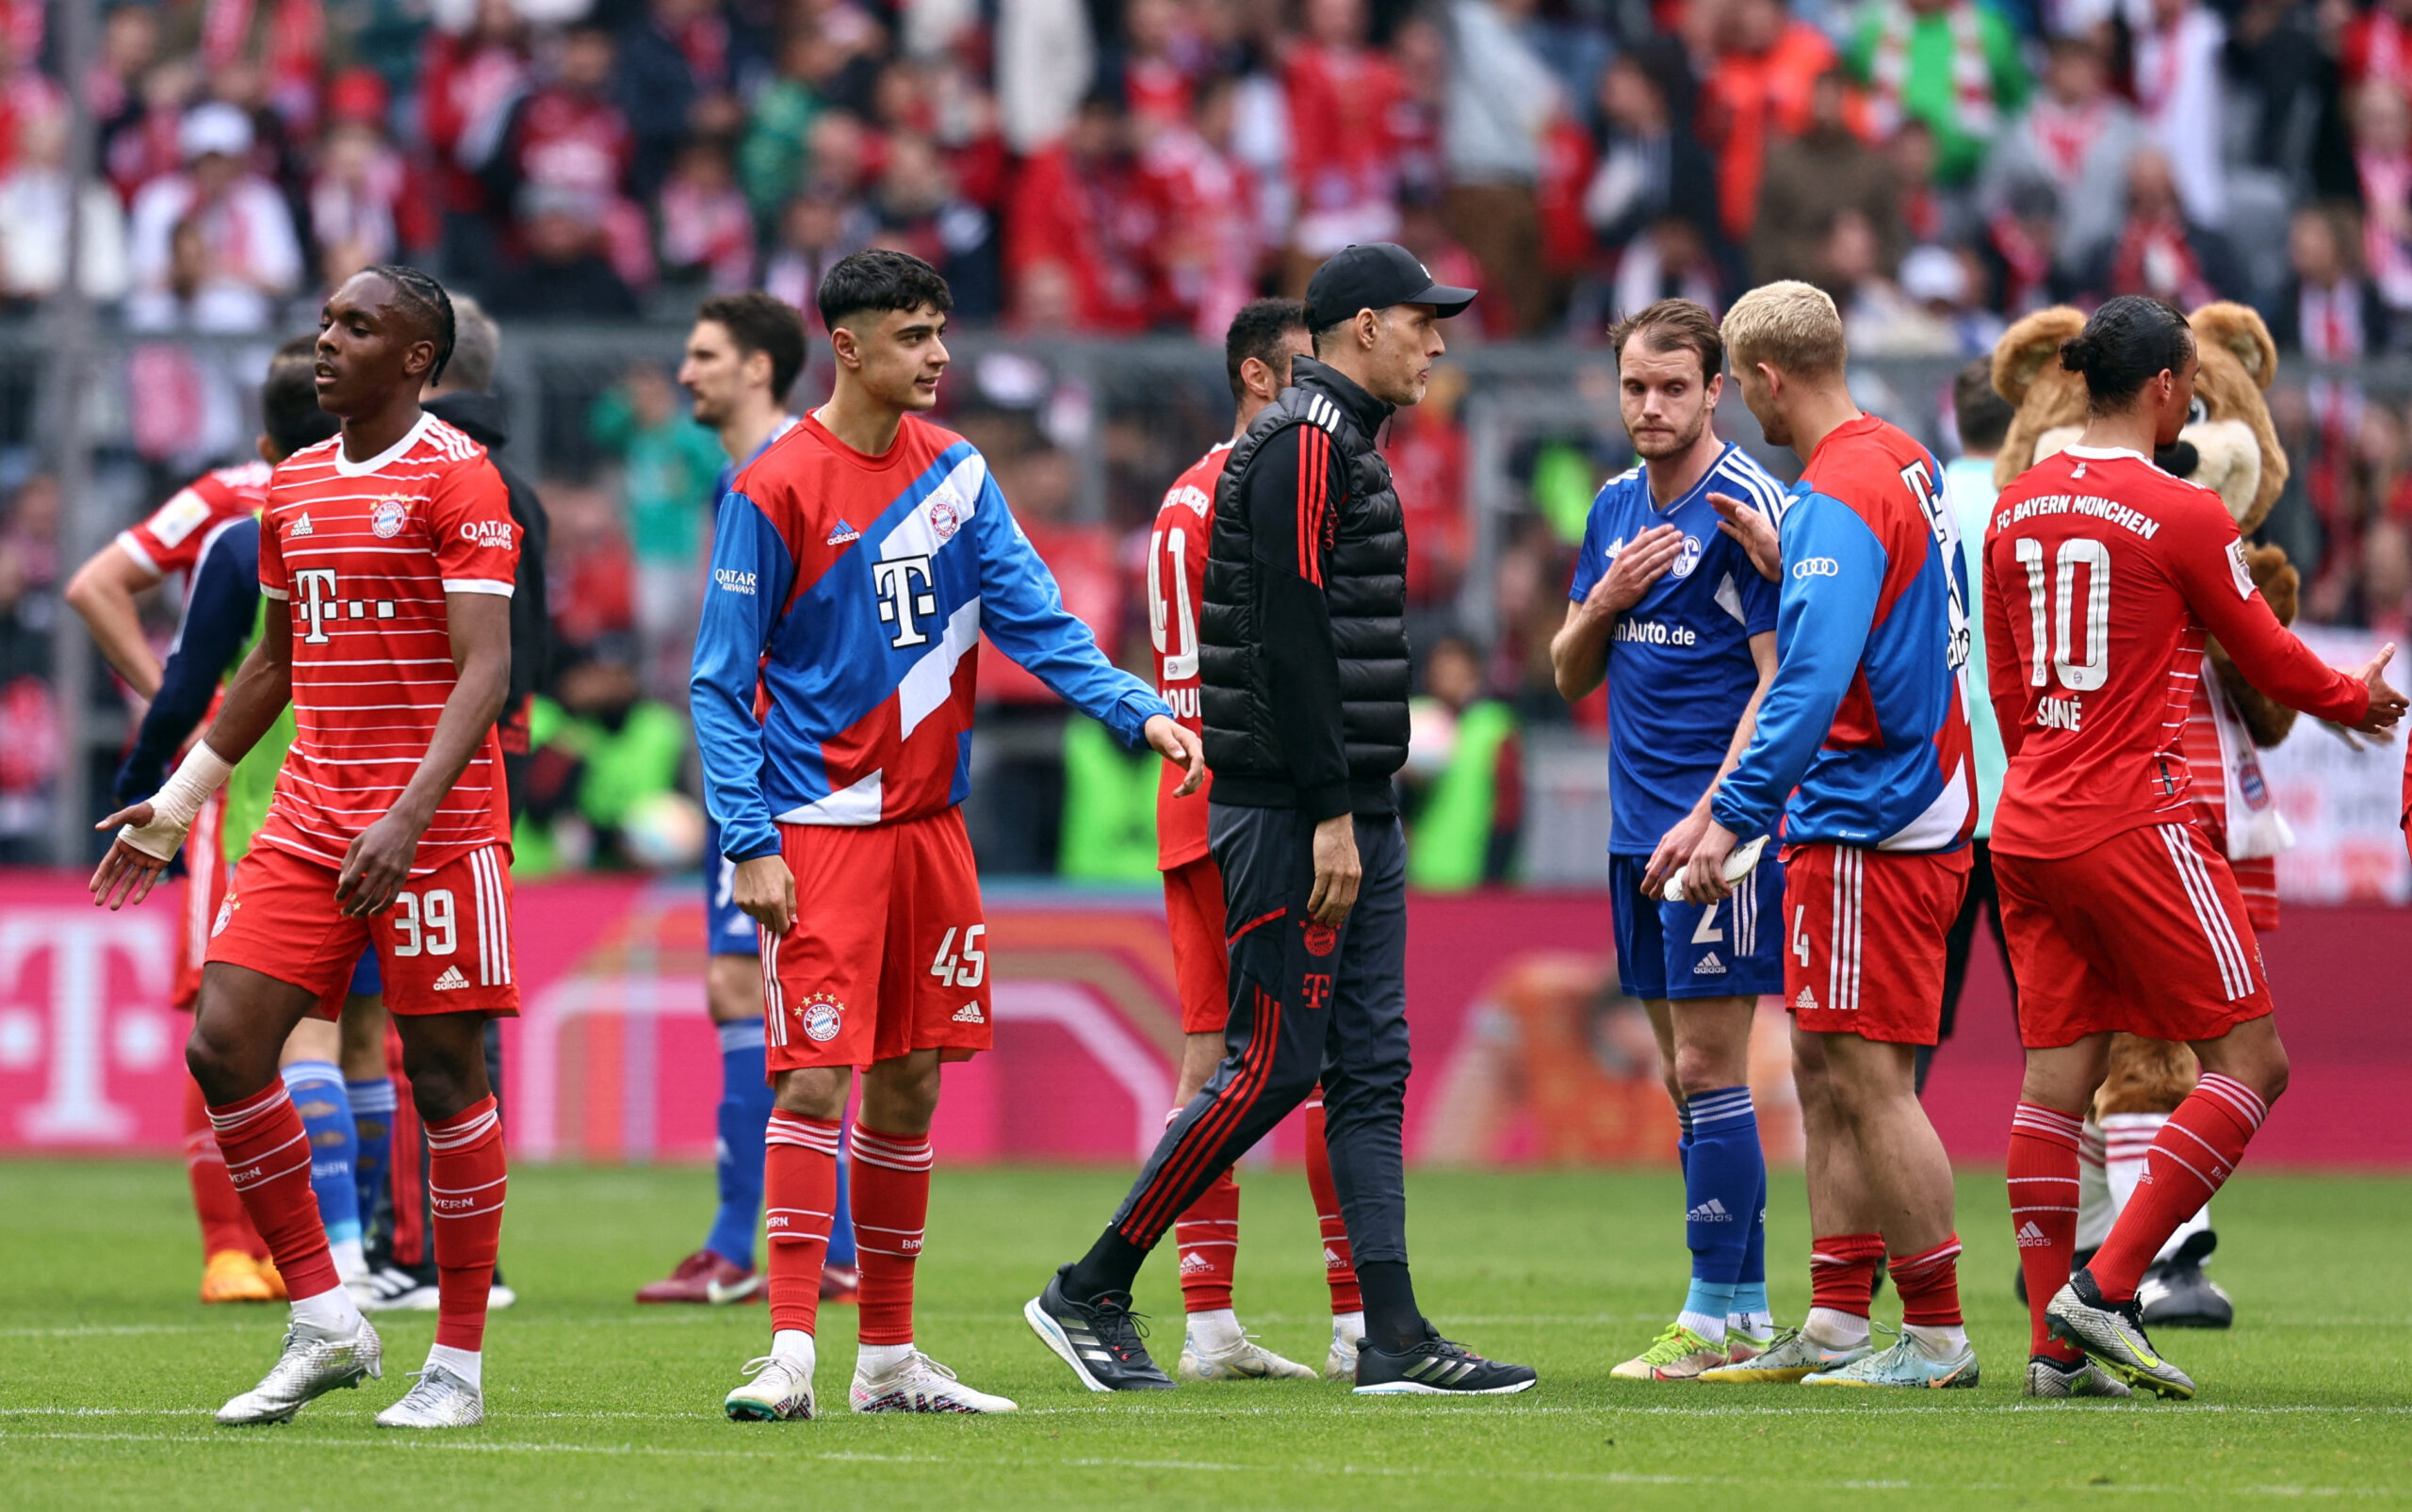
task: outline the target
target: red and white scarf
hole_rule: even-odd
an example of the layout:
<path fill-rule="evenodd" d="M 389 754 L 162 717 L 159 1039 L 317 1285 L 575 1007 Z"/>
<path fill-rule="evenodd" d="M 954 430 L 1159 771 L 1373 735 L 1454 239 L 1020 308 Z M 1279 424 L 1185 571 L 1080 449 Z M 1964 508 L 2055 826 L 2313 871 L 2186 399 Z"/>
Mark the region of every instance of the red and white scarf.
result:
<path fill-rule="evenodd" d="M 1951 74 L 1957 128 L 1970 137 L 1989 138 L 1996 123 L 1993 78 L 1977 7 L 1968 0 L 1957 0 L 1944 15 L 1951 32 Z M 1898 0 L 1889 0 L 1881 13 L 1870 63 L 1870 117 L 1879 138 L 1890 138 L 1904 120 L 1903 98 L 1910 72 L 1912 35 L 1924 18 L 1915 17 Z"/>

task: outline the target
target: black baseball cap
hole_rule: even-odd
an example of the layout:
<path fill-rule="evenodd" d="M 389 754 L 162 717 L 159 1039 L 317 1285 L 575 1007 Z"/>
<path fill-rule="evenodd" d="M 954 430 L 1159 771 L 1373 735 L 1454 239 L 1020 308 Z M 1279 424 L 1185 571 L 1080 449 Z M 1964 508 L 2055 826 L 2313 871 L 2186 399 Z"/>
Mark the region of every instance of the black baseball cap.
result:
<path fill-rule="evenodd" d="M 1325 262 L 1312 276 L 1307 291 L 1309 329 L 1318 331 L 1350 318 L 1361 309 L 1382 309 L 1407 303 L 1431 304 L 1442 318 L 1460 314 L 1477 295 L 1475 290 L 1439 285 L 1413 253 L 1393 242 L 1350 245 Z"/>

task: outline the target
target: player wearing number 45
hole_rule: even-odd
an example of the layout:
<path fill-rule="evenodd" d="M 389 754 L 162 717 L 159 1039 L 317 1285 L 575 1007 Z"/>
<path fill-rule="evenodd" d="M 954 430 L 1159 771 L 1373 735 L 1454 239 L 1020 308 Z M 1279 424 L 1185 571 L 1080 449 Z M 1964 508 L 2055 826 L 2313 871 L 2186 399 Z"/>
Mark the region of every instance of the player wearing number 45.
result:
<path fill-rule="evenodd" d="M 835 1206 L 839 1126 L 855 1067 L 867 1067 L 852 1139 L 852 1208 L 859 1257 L 860 1345 L 849 1400 L 854 1411 L 1002 1412 L 1016 1404 L 969 1388 L 914 1346 L 913 1277 L 923 1237 L 940 1065 L 989 1048 L 993 1027 L 979 889 L 962 818 L 981 634 L 1131 745 L 1145 743 L 1185 768 L 1184 793 L 1203 780 L 1201 745 L 1147 684 L 1109 664 L 1022 532 L 975 447 L 923 420 L 950 359 L 942 338 L 952 295 L 927 263 L 880 249 L 841 259 L 817 291 L 838 370 L 832 398 L 739 475 L 720 508 L 691 686 L 709 806 L 733 870 L 733 901 L 761 927 L 767 1065 L 775 1090 L 764 1168 L 772 1344 L 724 1405 L 733 1420 L 810 1418 L 820 1279 Z"/>
<path fill-rule="evenodd" d="M 1622 421 L 1641 464 L 1607 481 L 1595 500 L 1574 572 L 1567 618 L 1551 649 L 1558 691 L 1572 702 L 1609 683 L 1612 905 L 1621 985 L 1645 1004 L 1659 1044 L 1661 1072 L 1679 1114 L 1691 1284 L 1679 1316 L 1642 1355 L 1612 1370 L 1621 1378 L 1676 1382 L 1756 1356 L 1773 1341 L 1764 1271 L 1765 1167 L 1748 1078 L 1750 1037 L 1758 996 L 1783 991 L 1783 866 L 1763 861 L 1730 896 L 1702 904 L 1662 897 L 1668 858 L 1708 824 L 1710 791 L 1741 756 L 1776 661 L 1777 590 L 1719 525 L 1715 499 L 1737 500 L 1772 514 L 1784 492 L 1779 481 L 1709 427 L 1723 386 L 1724 348 L 1714 315 L 1691 301 L 1655 303 L 1613 329 Z"/>
<path fill-rule="evenodd" d="M 1967 649 L 1966 577 L 1937 464 L 1922 446 L 1893 426 L 1859 412 L 1847 389 L 1844 329 L 1832 300 L 1810 285 L 1786 281 L 1750 291 L 1727 313 L 1721 329 L 1745 401 L 1770 444 L 1791 447 L 1805 465 L 1776 523 L 1730 500 L 1719 507 L 1763 569 L 1779 570 L 1778 666 L 1741 760 L 1717 784 L 1708 822 L 1686 854 L 1666 858 L 1694 902 L 1725 895 L 1724 864 L 1738 837 L 1761 836 L 1783 818 L 1785 998 L 1793 1015 L 1794 1066 L 1808 1147 L 1812 1307 L 1803 1325 L 1753 1359 L 1702 1372 L 1707 1382 L 1793 1381 L 1841 1387 L 1975 1387 L 1979 1375 L 1958 1301 L 1950 1165 L 1914 1093 L 1915 1047 L 1935 1043 L 1948 930 L 1965 885 L 1977 803 L 1963 675 Z M 1871 1352 L 1867 1311 L 1875 1263 L 1888 1258 L 1905 1325 L 1897 1345 Z"/>

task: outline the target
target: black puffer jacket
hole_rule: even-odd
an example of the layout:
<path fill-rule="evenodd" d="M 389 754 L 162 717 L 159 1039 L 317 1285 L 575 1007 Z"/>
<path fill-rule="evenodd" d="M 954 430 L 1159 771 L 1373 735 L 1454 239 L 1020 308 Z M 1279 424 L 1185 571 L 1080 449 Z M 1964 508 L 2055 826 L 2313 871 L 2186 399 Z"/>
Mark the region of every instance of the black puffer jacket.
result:
<path fill-rule="evenodd" d="M 1395 812 L 1392 780 L 1408 753 L 1410 671 L 1404 620 L 1408 543 L 1391 472 L 1371 439 L 1391 411 L 1341 373 L 1308 358 L 1297 358 L 1291 387 L 1253 421 L 1228 459 L 1218 488 L 1199 627 L 1204 737 L 1214 801 L 1249 806 L 1299 808 L 1317 821 L 1345 812 L 1380 815 Z"/>

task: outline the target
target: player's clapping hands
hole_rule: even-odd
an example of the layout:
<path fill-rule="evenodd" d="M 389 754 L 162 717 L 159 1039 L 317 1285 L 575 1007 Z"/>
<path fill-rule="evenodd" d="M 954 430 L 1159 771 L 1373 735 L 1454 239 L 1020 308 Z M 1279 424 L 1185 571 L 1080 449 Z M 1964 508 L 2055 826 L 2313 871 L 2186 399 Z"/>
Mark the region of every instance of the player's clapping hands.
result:
<path fill-rule="evenodd" d="M 1638 534 L 1618 550 L 1607 570 L 1586 596 L 1584 610 L 1595 615 L 1617 616 L 1628 611 L 1670 569 L 1680 555 L 1683 542 L 1682 530 L 1672 525 L 1660 525 Z"/>
<path fill-rule="evenodd" d="M 1755 569 L 1768 581 L 1781 581 L 1781 551 L 1777 527 L 1764 511 L 1732 496 L 1712 491 L 1707 499 L 1722 519 L 1719 529 L 1741 545 Z"/>

